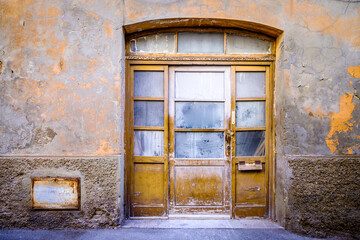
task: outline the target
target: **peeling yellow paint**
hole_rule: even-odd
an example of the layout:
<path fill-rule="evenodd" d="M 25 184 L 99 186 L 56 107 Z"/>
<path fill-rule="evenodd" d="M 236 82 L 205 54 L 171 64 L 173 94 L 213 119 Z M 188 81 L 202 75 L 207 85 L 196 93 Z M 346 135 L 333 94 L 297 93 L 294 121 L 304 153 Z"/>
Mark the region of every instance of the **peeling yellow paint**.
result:
<path fill-rule="evenodd" d="M 113 30 L 111 26 L 109 21 L 107 19 L 106 24 L 105 26 L 104 24 L 104 28 L 106 32 L 106 39 L 113 38 Z"/>
<path fill-rule="evenodd" d="M 52 68 L 52 69 L 54 73 L 54 74 L 59 75 L 65 68 L 65 63 L 63 59 L 61 58 L 58 63 L 55 64 Z"/>
<path fill-rule="evenodd" d="M 85 83 L 87 84 L 83 83 L 82 84 L 82 88 L 85 88 L 90 89 L 91 87 L 91 83 Z"/>
<path fill-rule="evenodd" d="M 351 76 L 355 78 L 360 78 L 360 65 L 358 66 L 349 66 L 348 68 L 348 72 L 350 75 Z"/>
<path fill-rule="evenodd" d="M 316 3 L 311 3 L 308 1 L 297 1 L 293 0 L 289 1 L 285 4 L 285 13 L 288 21 L 294 22 L 308 29 L 313 32 L 321 32 L 325 34 L 329 34 L 336 38 L 340 41 L 346 40 L 352 43 L 355 48 L 360 48 L 360 30 L 359 26 L 360 18 L 360 9 L 358 9 L 358 14 L 354 15 L 334 15 L 330 9 L 323 7 Z"/>
<path fill-rule="evenodd" d="M 97 20 L 98 20 L 98 15 L 95 14 L 90 12 L 86 12 L 86 14 L 93 17 Z"/>
<path fill-rule="evenodd" d="M 112 148 L 110 145 L 110 141 L 108 140 L 100 139 L 98 145 L 99 143 L 99 146 L 97 150 L 92 153 L 92 154 L 101 155 L 105 155 L 117 153 L 120 150 L 117 148 Z"/>
<path fill-rule="evenodd" d="M 315 116 L 321 119 L 322 121 L 323 117 L 327 117 L 331 115 L 330 114 L 328 111 L 323 111 L 322 107 L 321 106 L 317 106 L 314 110 L 312 107 L 312 104 L 308 102 L 307 102 L 303 108 L 306 113 L 311 117 L 313 117 Z"/>
<path fill-rule="evenodd" d="M 290 88 L 290 84 L 289 83 L 290 77 L 289 73 L 287 69 L 286 68 L 284 72 L 285 76 L 285 82 L 286 88 Z"/>
<path fill-rule="evenodd" d="M 347 148 L 347 152 L 343 154 L 353 154 L 356 149 L 358 153 L 359 151 L 360 153 L 360 144 L 355 144 L 357 145 Z M 360 136 L 357 137 L 360 138 Z"/>
<path fill-rule="evenodd" d="M 354 94 L 344 94 L 340 99 L 340 109 L 338 113 L 331 113 L 330 124 L 330 130 L 325 140 L 328 147 L 332 153 L 336 153 L 339 142 L 337 134 L 341 133 L 345 133 L 352 129 L 353 125 L 354 125 L 354 121 L 351 121 L 352 117 L 351 115 L 355 107 L 355 106 L 352 102 L 352 101 Z"/>
<path fill-rule="evenodd" d="M 37 17 L 37 18 L 41 19 L 58 18 L 61 12 L 58 8 L 54 7 L 45 8 L 44 4 L 41 9 L 35 13 Z"/>
<path fill-rule="evenodd" d="M 101 80 L 102 81 L 106 83 L 108 83 L 108 80 L 106 78 L 102 77 Z"/>

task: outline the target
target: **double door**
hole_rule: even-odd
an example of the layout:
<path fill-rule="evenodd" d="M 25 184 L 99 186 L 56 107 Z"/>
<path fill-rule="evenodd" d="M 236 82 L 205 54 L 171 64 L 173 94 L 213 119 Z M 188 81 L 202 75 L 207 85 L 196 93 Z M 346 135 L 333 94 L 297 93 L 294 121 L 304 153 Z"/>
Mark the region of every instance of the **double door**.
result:
<path fill-rule="evenodd" d="M 269 124 L 267 114 L 269 106 L 267 98 L 269 71 L 267 66 L 200 66 L 132 65 L 127 92 L 130 99 L 128 120 L 128 200 L 130 217 L 155 217 L 207 215 L 242 217 L 249 216 L 265 216 L 267 209 L 267 169 Z"/>

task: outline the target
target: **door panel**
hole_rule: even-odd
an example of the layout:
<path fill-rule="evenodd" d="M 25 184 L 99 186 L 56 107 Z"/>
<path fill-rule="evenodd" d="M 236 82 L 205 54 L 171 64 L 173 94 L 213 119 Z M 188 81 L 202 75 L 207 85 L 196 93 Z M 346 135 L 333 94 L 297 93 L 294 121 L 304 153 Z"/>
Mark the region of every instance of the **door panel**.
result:
<path fill-rule="evenodd" d="M 232 146 L 232 164 L 235 175 L 233 178 L 233 213 L 234 217 L 260 216 L 264 216 L 267 211 L 268 204 L 267 203 L 268 165 L 268 151 L 270 122 L 269 111 L 270 106 L 268 97 L 269 95 L 269 71 L 268 67 L 254 66 L 232 67 L 232 72 L 235 77 L 235 82 L 232 91 L 232 110 L 235 111 L 236 120 L 232 127 L 234 134 Z"/>
<path fill-rule="evenodd" d="M 265 168 L 260 171 L 236 171 L 236 188 L 235 205 L 236 203 L 235 213 L 237 217 L 260 216 L 264 216 L 266 207 L 266 179 Z"/>
<path fill-rule="evenodd" d="M 260 205 L 264 208 L 266 203 L 265 198 L 265 171 L 264 169 L 260 171 L 236 171 L 236 183 L 238 183 L 236 186 L 236 192 L 235 201 L 237 205 L 249 206 L 250 205 Z"/>
<path fill-rule="evenodd" d="M 229 155 L 226 147 L 230 142 L 226 143 L 225 134 L 229 127 L 231 100 L 230 83 L 230 67 L 170 67 L 169 72 L 169 104 L 170 140 L 169 161 L 170 185 L 169 214 L 210 214 L 214 213 L 230 215 L 230 181 L 231 177 Z"/>
<path fill-rule="evenodd" d="M 163 164 L 159 164 L 137 163 L 134 166 L 134 174 L 135 172 L 134 181 L 134 205 L 164 205 L 163 189 L 164 181 L 163 183 L 164 177 L 164 173 Z"/>
<path fill-rule="evenodd" d="M 151 162 L 149 163 L 135 163 L 134 166 L 133 197 L 132 200 L 132 216 L 135 217 L 160 216 L 166 215 L 165 204 L 166 199 L 164 197 L 164 164 L 160 163 L 155 164 Z"/>
<path fill-rule="evenodd" d="M 131 113 L 130 126 L 132 135 L 130 143 L 131 155 L 130 172 L 131 170 L 130 187 L 130 200 L 131 202 L 130 217 L 167 216 L 167 195 L 168 141 L 168 97 L 167 93 L 168 75 L 167 66 L 132 66 L 131 69 L 130 93 L 131 97 Z"/>
<path fill-rule="evenodd" d="M 175 166 L 175 177 L 174 181 L 175 189 L 175 206 L 224 206 L 224 188 L 223 184 L 224 174 L 224 166 Z"/>

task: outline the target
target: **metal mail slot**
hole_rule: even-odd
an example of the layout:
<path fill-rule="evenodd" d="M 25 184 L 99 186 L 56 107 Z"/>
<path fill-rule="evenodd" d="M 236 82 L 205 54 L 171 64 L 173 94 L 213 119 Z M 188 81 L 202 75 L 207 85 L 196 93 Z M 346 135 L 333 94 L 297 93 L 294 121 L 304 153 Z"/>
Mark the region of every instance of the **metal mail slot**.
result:
<path fill-rule="evenodd" d="M 240 171 L 253 171 L 262 170 L 263 168 L 261 161 L 256 161 L 253 163 L 247 163 L 244 161 L 239 161 L 238 167 Z"/>

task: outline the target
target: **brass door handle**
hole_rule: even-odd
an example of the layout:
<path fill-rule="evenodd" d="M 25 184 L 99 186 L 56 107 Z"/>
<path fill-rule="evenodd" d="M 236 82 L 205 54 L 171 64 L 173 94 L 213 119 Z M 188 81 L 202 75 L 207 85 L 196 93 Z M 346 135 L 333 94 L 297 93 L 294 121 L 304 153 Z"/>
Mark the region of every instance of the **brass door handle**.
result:
<path fill-rule="evenodd" d="M 225 137 L 226 142 L 229 144 L 231 143 L 231 139 L 234 134 L 235 133 L 231 130 L 227 130 Z"/>
<path fill-rule="evenodd" d="M 231 130 L 227 130 L 225 135 L 226 145 L 226 156 L 230 156 L 231 152 L 231 139 L 234 134 L 235 133 Z"/>

